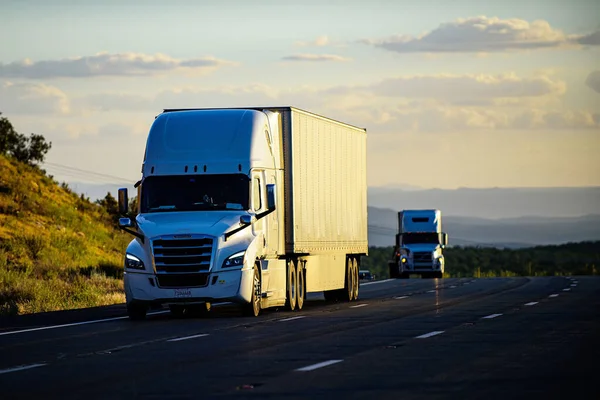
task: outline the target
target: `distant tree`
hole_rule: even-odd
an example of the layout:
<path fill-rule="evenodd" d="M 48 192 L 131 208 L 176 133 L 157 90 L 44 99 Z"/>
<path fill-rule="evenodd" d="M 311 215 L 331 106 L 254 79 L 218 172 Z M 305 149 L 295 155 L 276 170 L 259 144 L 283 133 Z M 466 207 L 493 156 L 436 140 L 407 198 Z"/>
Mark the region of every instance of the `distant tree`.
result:
<path fill-rule="evenodd" d="M 118 201 L 114 198 L 110 192 L 108 192 L 106 196 L 103 199 L 97 200 L 97 204 L 98 204 L 104 208 L 110 216 L 114 218 L 118 218 L 119 211 L 118 208 Z"/>
<path fill-rule="evenodd" d="M 46 155 L 51 148 L 52 144 L 46 141 L 43 135 L 36 134 L 32 134 L 28 137 L 15 131 L 13 126 L 8 119 L 4 117 L 0 117 L 0 154 L 10 156 L 19 161 L 32 165 L 43 162 Z"/>

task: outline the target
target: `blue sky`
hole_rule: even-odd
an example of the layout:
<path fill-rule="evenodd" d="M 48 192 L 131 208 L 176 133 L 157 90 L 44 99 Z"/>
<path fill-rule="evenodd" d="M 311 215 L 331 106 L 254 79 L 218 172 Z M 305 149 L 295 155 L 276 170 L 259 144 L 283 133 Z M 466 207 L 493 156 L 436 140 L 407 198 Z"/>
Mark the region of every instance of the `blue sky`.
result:
<path fill-rule="evenodd" d="M 593 1 L 463 1 L 328 1 L 226 1 L 3 1 L 0 22 L 0 110 L 22 133 L 41 133 L 54 143 L 47 161 L 133 180 L 138 179 L 146 134 L 155 115 L 167 107 L 292 105 L 368 128 L 368 180 L 370 186 L 407 185 L 425 187 L 600 186 L 600 77 L 600 3 Z M 77 181 L 80 177 L 47 167 L 60 180 Z"/>

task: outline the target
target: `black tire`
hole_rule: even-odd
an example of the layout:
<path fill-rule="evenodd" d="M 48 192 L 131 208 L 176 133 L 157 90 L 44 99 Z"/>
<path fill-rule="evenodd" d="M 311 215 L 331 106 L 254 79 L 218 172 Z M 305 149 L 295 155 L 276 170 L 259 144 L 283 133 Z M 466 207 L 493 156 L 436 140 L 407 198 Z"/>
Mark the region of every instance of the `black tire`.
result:
<path fill-rule="evenodd" d="M 261 307 L 261 279 L 259 269 L 255 264 L 254 268 L 253 281 L 253 287 L 251 299 L 250 303 L 244 304 L 243 309 L 244 315 L 249 316 L 258 317 L 260 313 Z"/>
<path fill-rule="evenodd" d="M 434 278 L 441 279 L 443 278 L 443 273 L 441 272 L 435 272 L 434 274 Z"/>
<path fill-rule="evenodd" d="M 288 260 L 287 266 L 286 299 L 286 308 L 288 311 L 292 311 L 296 310 L 298 289 L 297 284 L 297 280 L 296 265 L 294 260 Z"/>
<path fill-rule="evenodd" d="M 409 279 L 410 275 L 409 273 L 403 273 L 398 276 L 399 279 Z"/>
<path fill-rule="evenodd" d="M 296 306 L 298 311 L 302 310 L 306 297 L 306 288 L 305 273 L 305 269 L 302 262 L 299 262 L 296 269 L 297 280 L 297 287 Z"/>
<path fill-rule="evenodd" d="M 144 320 L 146 317 L 147 312 L 148 308 L 146 305 L 141 304 L 132 302 L 127 304 L 127 313 L 130 320 Z"/>
<path fill-rule="evenodd" d="M 388 263 L 389 271 L 389 275 L 390 279 L 395 279 L 399 277 L 398 270 L 398 266 L 394 263 Z"/>

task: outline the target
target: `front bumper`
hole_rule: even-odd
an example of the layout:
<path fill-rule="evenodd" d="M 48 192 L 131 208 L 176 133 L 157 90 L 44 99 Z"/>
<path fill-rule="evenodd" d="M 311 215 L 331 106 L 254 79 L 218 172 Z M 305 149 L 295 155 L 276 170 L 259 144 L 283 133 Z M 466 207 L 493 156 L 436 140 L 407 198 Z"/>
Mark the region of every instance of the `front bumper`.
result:
<path fill-rule="evenodd" d="M 139 303 L 162 304 L 188 304 L 218 301 L 230 301 L 240 303 L 250 302 L 251 297 L 253 273 L 253 269 L 238 270 L 209 273 L 206 287 L 191 287 L 165 288 L 159 287 L 155 274 L 125 272 L 124 279 L 124 285 L 127 303 L 135 302 Z"/>

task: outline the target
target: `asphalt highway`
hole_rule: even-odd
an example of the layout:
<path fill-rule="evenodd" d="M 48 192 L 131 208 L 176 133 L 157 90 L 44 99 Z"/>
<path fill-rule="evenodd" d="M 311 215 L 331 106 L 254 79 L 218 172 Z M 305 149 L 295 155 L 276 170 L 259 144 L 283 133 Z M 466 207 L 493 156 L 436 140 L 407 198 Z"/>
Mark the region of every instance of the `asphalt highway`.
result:
<path fill-rule="evenodd" d="M 259 318 L 243 317 L 235 304 L 215 305 L 209 316 L 175 319 L 166 310 L 153 310 L 146 321 L 128 321 L 123 305 L 0 319 L 0 399 L 26 398 L 49 399 L 210 399 L 214 398 L 307 399 L 600 399 L 599 363 L 600 357 L 600 277 L 538 277 L 524 278 L 388 280 L 362 283 L 358 301 L 350 303 L 327 303 L 320 294 L 311 294 L 302 311 L 264 310 Z"/>

